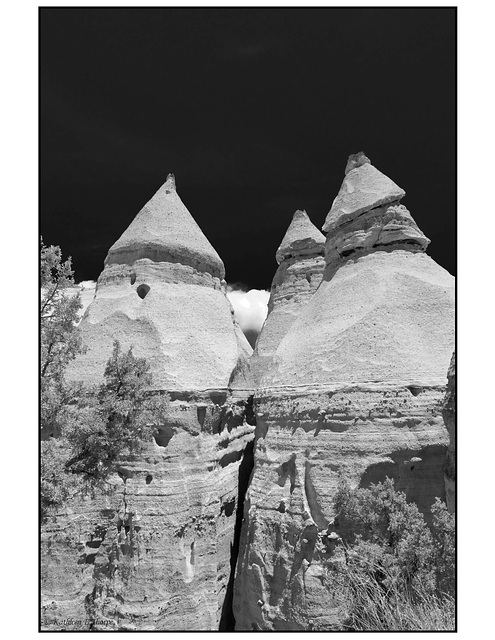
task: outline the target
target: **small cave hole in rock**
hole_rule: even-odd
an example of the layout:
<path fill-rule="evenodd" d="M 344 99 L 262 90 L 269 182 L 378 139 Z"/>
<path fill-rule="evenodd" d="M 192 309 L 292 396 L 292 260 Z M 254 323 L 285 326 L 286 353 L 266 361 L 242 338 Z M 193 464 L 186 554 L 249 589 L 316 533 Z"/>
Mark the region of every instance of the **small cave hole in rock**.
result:
<path fill-rule="evenodd" d="M 413 396 L 417 396 L 422 392 L 422 388 L 418 386 L 410 385 L 412 386 L 408 386 L 407 388 Z"/>
<path fill-rule="evenodd" d="M 284 502 L 285 501 L 280 501 L 279 505 L 277 508 L 277 510 L 281 513 L 285 513 L 286 511 L 286 506 Z"/>
<path fill-rule="evenodd" d="M 154 477 L 150 474 L 149 473 L 146 477 L 146 484 L 148 485 L 152 482 L 153 478 Z"/>
<path fill-rule="evenodd" d="M 136 279 L 136 274 L 133 270 L 130 275 L 130 284 L 133 285 L 135 283 Z"/>
<path fill-rule="evenodd" d="M 162 447 L 166 447 L 169 443 L 172 438 L 175 434 L 175 430 L 169 425 L 164 425 L 166 426 L 159 427 L 156 432 L 154 437 L 157 445 Z"/>
<path fill-rule="evenodd" d="M 233 498 L 227 502 L 222 505 L 220 513 L 225 513 L 226 517 L 230 517 L 234 512 L 235 507 L 236 505 L 236 501 L 235 497 Z"/>
<path fill-rule="evenodd" d="M 137 291 L 138 294 L 141 299 L 144 299 L 149 292 L 150 290 L 150 286 L 145 284 L 142 284 L 138 286 Z"/>

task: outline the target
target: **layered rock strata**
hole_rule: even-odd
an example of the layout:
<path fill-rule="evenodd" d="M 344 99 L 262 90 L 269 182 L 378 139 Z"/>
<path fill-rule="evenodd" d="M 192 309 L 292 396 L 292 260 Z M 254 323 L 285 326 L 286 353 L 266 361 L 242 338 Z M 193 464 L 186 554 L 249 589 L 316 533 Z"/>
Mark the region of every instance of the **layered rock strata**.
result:
<path fill-rule="evenodd" d="M 452 356 L 448 371 L 448 382 L 443 407 L 443 418 L 449 434 L 449 443 L 447 451 L 447 457 L 445 465 L 445 486 L 447 507 L 452 514 L 456 509 L 456 372 L 455 351 Z"/>
<path fill-rule="evenodd" d="M 281 340 L 289 329 L 304 305 L 314 293 L 321 281 L 325 264 L 324 255 L 325 237 L 312 223 L 305 211 L 298 210 L 294 214 L 286 233 L 276 253 L 276 259 L 279 266 L 273 279 L 268 307 L 268 315 L 258 338 L 251 361 L 251 367 L 256 384 L 262 384 L 263 376 Z"/>
<path fill-rule="evenodd" d="M 326 221 L 326 264 L 322 282 L 281 341 L 255 395 L 256 434 L 252 480 L 246 496 L 243 527 L 234 594 L 234 612 L 237 630 L 320 630 L 336 628 L 342 612 L 341 594 L 334 587 L 331 568 L 340 559 L 334 542 L 343 534 L 334 518 L 334 501 L 340 473 L 354 486 L 367 486 L 389 477 L 426 515 L 435 497 L 445 496 L 443 471 L 448 435 L 441 416 L 446 372 L 454 341 L 454 278 L 424 253 L 428 241 L 400 201 L 405 192 L 371 165 L 363 153 L 350 158 L 344 182 Z"/>
<path fill-rule="evenodd" d="M 120 459 L 118 473 L 109 478 L 104 488 L 70 501 L 67 507 L 49 515 L 42 531 L 42 629 L 67 629 L 67 618 L 79 629 L 104 630 L 218 630 L 231 573 L 231 552 L 239 497 L 238 488 L 243 459 L 254 435 L 254 420 L 249 417 L 250 387 L 247 360 L 252 351 L 235 321 L 225 290 L 223 263 L 192 218 L 177 193 L 171 175 L 110 250 L 93 299 L 80 325 L 88 352 L 76 360 L 70 372 L 72 379 L 93 384 L 101 380 L 115 338 L 126 350 L 131 344 L 135 355 L 149 360 L 153 375 L 153 391 L 168 398 L 166 421 L 160 424 L 154 441 L 140 454 Z"/>

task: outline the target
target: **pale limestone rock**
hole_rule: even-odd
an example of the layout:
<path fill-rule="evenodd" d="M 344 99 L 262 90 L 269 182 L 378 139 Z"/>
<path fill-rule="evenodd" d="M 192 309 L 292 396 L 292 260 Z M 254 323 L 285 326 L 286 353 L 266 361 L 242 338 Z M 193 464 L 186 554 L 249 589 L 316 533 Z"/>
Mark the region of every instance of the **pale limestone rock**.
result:
<path fill-rule="evenodd" d="M 65 629 L 62 619 L 80 620 L 82 630 L 218 630 L 231 572 L 231 555 L 238 502 L 238 481 L 245 453 L 253 439 L 254 421 L 245 415 L 251 383 L 247 361 L 252 351 L 234 319 L 233 310 L 226 297 L 223 264 L 178 197 L 170 177 L 110 250 L 93 299 L 80 325 L 88 351 L 74 362 L 70 372 L 72 379 L 98 384 L 112 350 L 113 339 L 119 339 L 124 350 L 133 345 L 135 355 L 150 360 L 155 392 L 170 392 L 166 423 L 160 425 L 156 439 L 143 453 L 119 460 L 119 474 L 110 479 L 105 489 L 70 501 L 66 508 L 49 514 L 42 532 L 42 629 Z"/>
<path fill-rule="evenodd" d="M 273 280 L 268 305 L 268 315 L 256 343 L 255 350 L 251 359 L 251 368 L 257 385 L 263 385 L 263 373 L 266 369 L 281 340 L 291 326 L 301 309 L 319 286 L 325 265 L 324 250 L 325 237 L 311 222 L 306 212 L 298 210 L 294 215 L 286 233 L 276 253 L 276 258 L 279 266 Z"/>
<path fill-rule="evenodd" d="M 449 434 L 449 445 L 447 451 L 447 457 L 445 467 L 445 483 L 447 507 L 451 513 L 455 513 L 456 501 L 456 374 L 455 351 L 452 356 L 448 371 L 448 380 L 446 393 L 443 405 L 443 418 Z"/>
<path fill-rule="evenodd" d="M 435 497 L 445 497 L 443 470 L 448 437 L 441 414 L 446 371 L 454 343 L 454 278 L 423 252 L 428 242 L 399 200 L 402 191 L 367 163 L 349 170 L 339 197 L 353 185 L 352 206 L 327 219 L 326 268 L 320 285 L 282 339 L 265 374 L 263 387 L 255 393 L 256 430 L 255 465 L 246 501 L 234 596 L 234 612 L 237 630 L 330 630 L 339 622 L 342 607 L 341 594 L 332 587 L 330 567 L 342 560 L 337 548 L 329 542 L 328 533 L 342 533 L 335 522 L 333 503 L 340 471 L 357 487 L 390 478 L 426 514 Z M 261 609 L 255 603 L 259 597 L 266 603 Z"/>

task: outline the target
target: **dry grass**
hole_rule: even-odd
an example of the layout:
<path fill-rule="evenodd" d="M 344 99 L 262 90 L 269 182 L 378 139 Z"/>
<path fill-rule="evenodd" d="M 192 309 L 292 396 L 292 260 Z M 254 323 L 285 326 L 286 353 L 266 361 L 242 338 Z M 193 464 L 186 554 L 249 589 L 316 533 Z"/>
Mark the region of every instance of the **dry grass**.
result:
<path fill-rule="evenodd" d="M 437 596 L 417 588 L 412 591 L 406 591 L 390 578 L 389 586 L 385 587 L 372 578 L 370 574 L 350 569 L 345 574 L 345 590 L 347 598 L 347 617 L 343 626 L 343 630 L 362 631 L 451 631 L 455 630 L 455 599 L 448 595 Z"/>

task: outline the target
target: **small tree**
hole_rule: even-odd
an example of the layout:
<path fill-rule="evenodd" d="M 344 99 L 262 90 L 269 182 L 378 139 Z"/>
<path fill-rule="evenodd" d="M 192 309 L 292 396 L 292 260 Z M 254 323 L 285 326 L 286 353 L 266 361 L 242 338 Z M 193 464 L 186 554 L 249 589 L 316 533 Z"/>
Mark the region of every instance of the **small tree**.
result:
<path fill-rule="evenodd" d="M 74 284 L 72 265 L 70 257 L 63 263 L 61 249 L 55 246 L 46 247 L 41 240 L 41 255 L 40 276 L 41 284 L 40 307 L 40 374 L 41 396 L 41 428 L 43 438 L 59 434 L 63 423 L 67 420 L 67 407 L 74 392 L 65 381 L 65 371 L 67 366 L 82 350 L 82 340 L 76 324 L 78 319 L 78 312 L 82 305 L 80 294 L 66 291 Z"/>
<path fill-rule="evenodd" d="M 153 433 L 153 425 L 161 420 L 167 405 L 167 400 L 147 393 L 152 380 L 149 365 L 144 358 L 135 358 L 131 347 L 127 352 L 123 353 L 119 342 L 115 340 L 112 355 L 107 363 L 104 375 L 104 381 L 98 390 L 86 393 L 81 399 L 78 407 L 79 417 L 77 421 L 72 421 L 66 435 L 72 454 L 65 466 L 68 472 L 82 474 L 96 480 L 104 479 L 111 472 L 119 468 L 115 465 L 120 457 L 139 451 L 142 447 L 143 443 L 150 440 Z"/>
<path fill-rule="evenodd" d="M 41 351 L 40 363 L 41 395 L 41 503 L 42 517 L 52 507 L 60 506 L 76 493 L 95 483 L 102 481 L 111 473 L 119 469 L 118 462 L 123 456 L 137 451 L 152 435 L 153 425 L 161 420 L 168 404 L 168 396 L 150 395 L 147 390 L 151 384 L 150 368 L 145 359 L 133 357 L 132 348 L 123 353 L 118 341 L 114 342 L 112 354 L 107 363 L 102 384 L 93 388 L 66 382 L 65 375 L 67 366 L 83 349 L 80 333 L 76 325 L 81 304 L 80 294 L 67 291 L 74 283 L 70 257 L 63 263 L 60 247 L 46 247 L 41 241 L 41 296 L 40 301 Z"/>
<path fill-rule="evenodd" d="M 388 478 L 382 483 L 371 485 L 369 489 L 361 488 L 351 491 L 346 481 L 342 477 L 335 502 L 337 520 L 348 545 L 359 547 L 361 558 L 367 557 L 368 551 L 375 567 L 381 564 L 386 570 L 387 580 L 392 575 L 403 583 L 404 588 L 412 586 L 420 582 L 422 587 L 434 590 L 435 586 L 434 573 L 434 565 L 435 561 L 432 535 L 422 515 L 415 504 L 407 502 L 405 494 L 395 490 L 394 481 Z"/>

